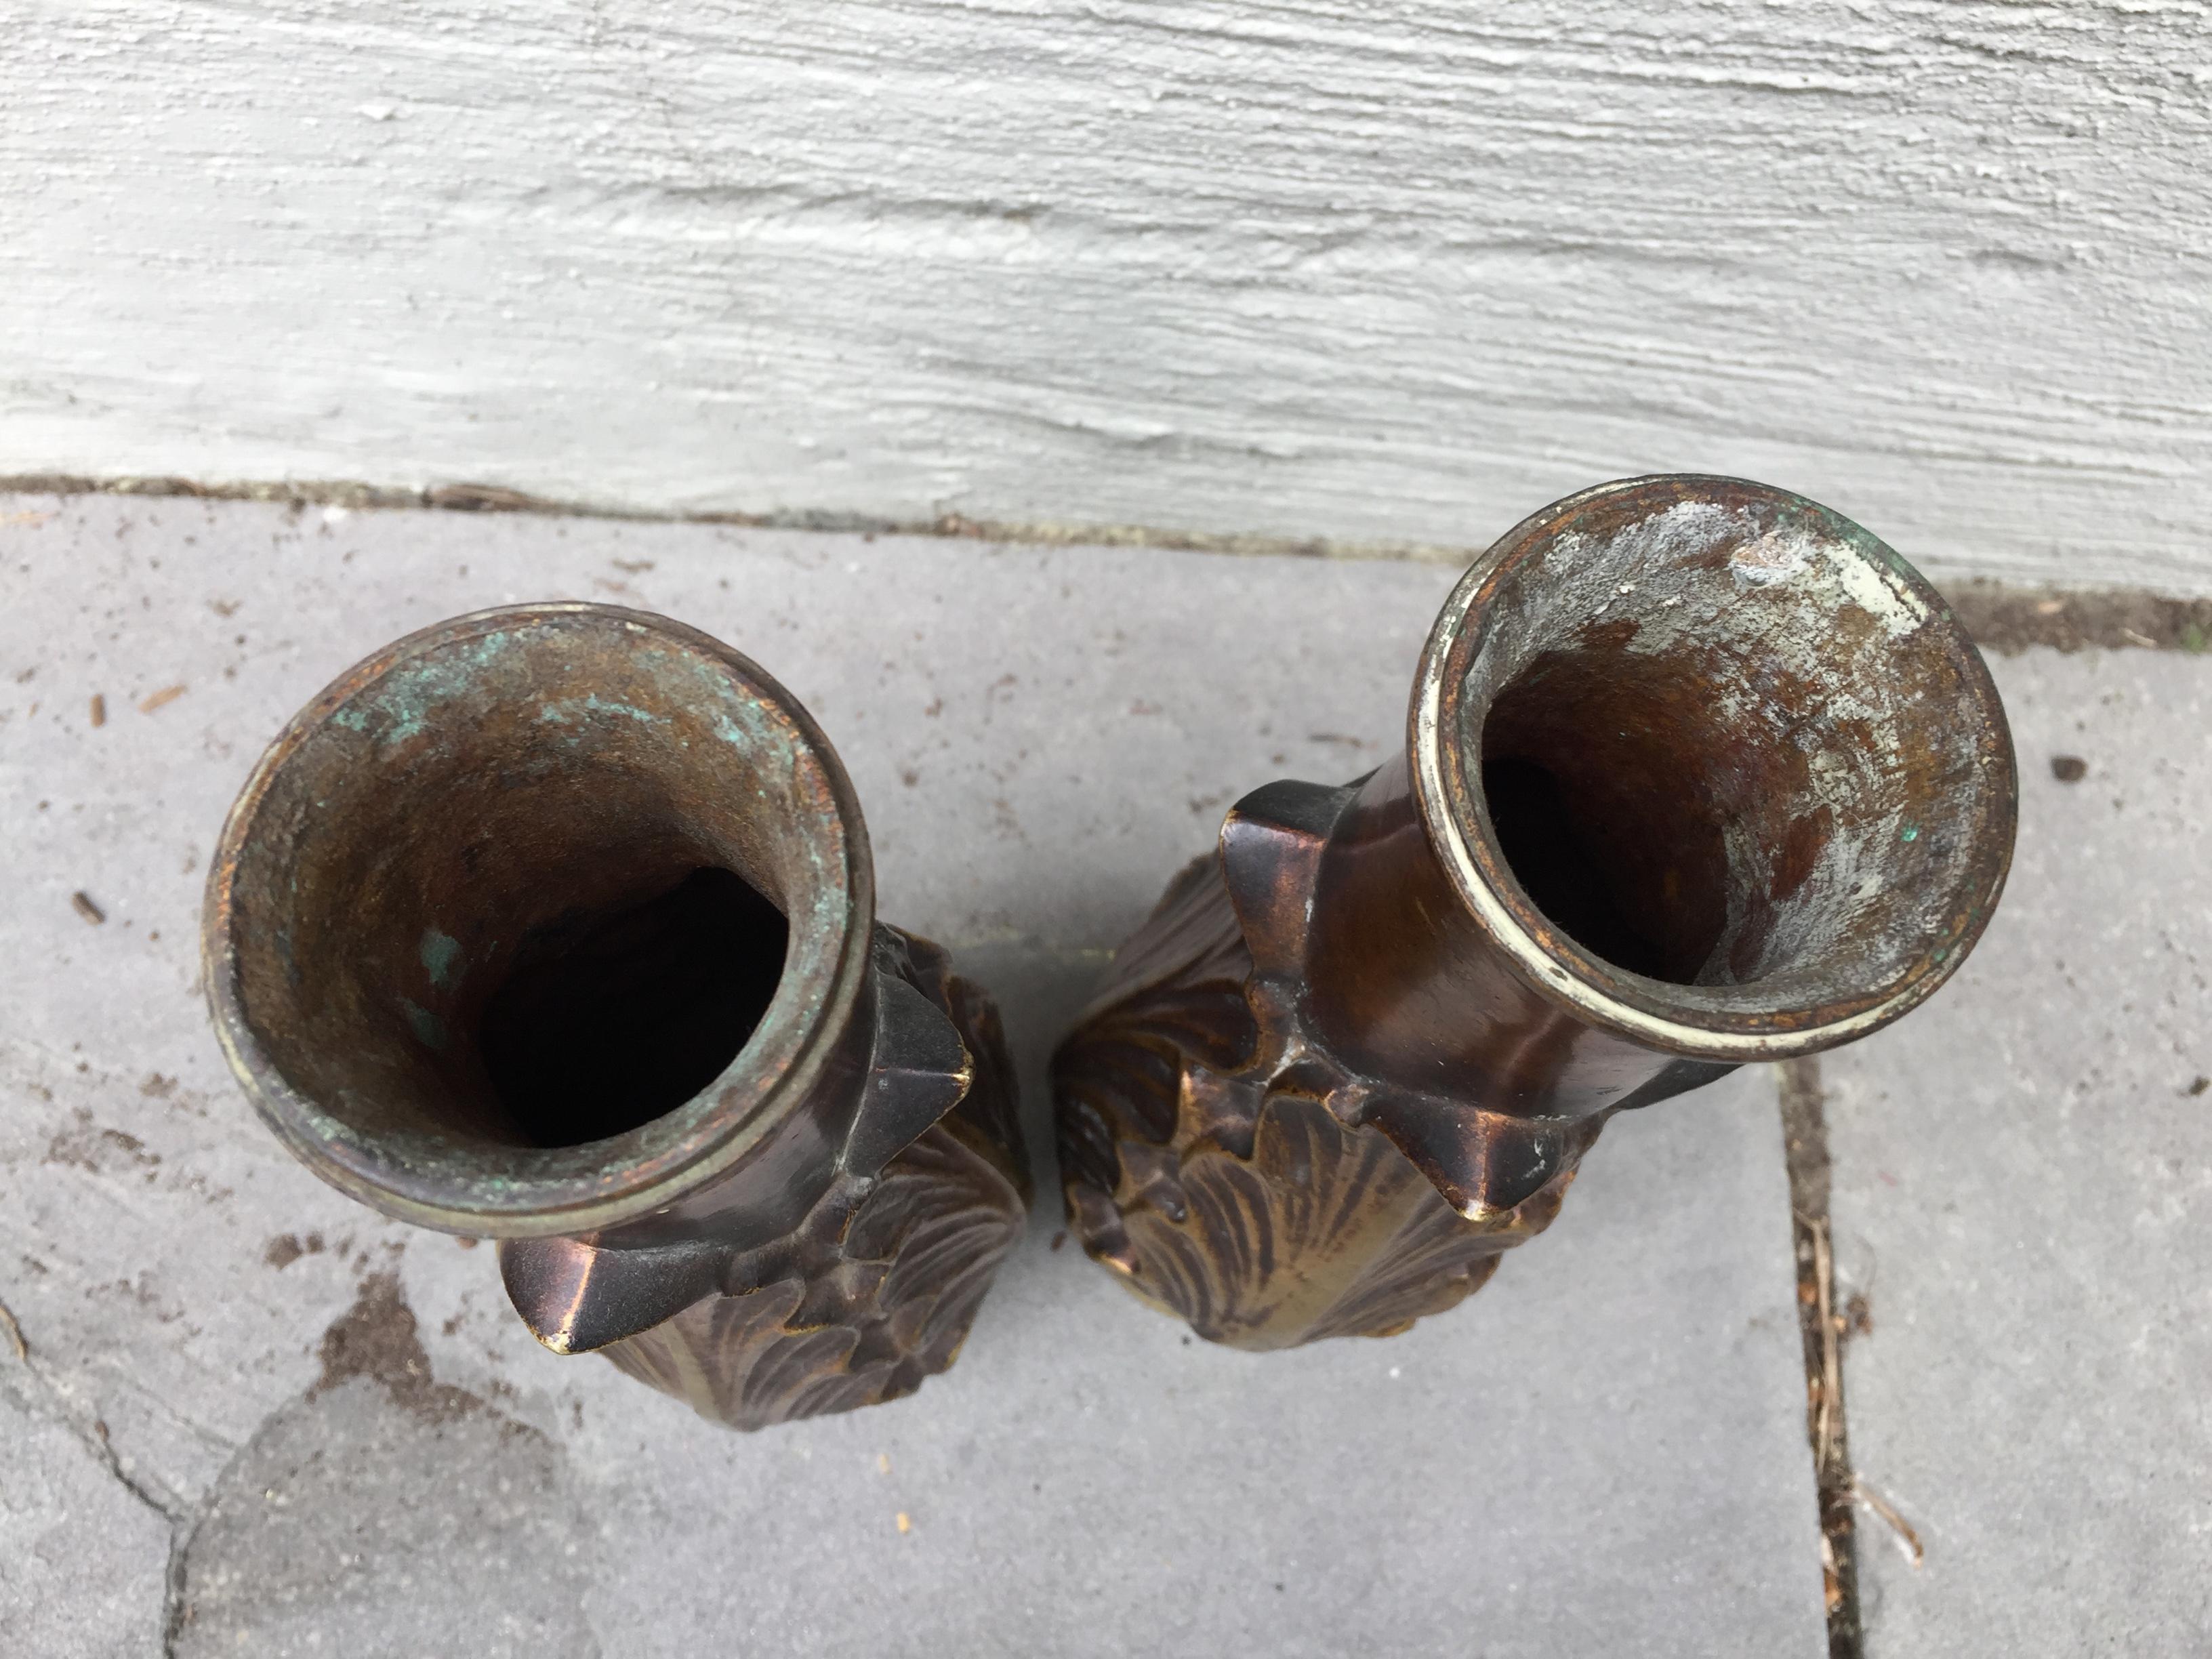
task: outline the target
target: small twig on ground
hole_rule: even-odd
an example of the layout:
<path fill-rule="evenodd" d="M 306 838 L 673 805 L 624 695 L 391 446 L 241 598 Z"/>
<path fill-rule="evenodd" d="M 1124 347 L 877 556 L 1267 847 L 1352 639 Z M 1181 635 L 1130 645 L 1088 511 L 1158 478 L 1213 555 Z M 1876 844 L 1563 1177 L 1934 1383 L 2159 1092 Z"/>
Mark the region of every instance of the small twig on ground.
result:
<path fill-rule="evenodd" d="M 27 1346 L 16 1319 L 4 1304 L 0 1304 L 0 1328 L 3 1328 L 18 1361 L 28 1364 Z"/>
<path fill-rule="evenodd" d="M 1893 1529 L 1912 1565 L 1917 1568 L 1922 1565 L 1925 1552 L 1917 1533 L 1891 1504 L 1858 1477 L 1853 1476 L 1852 1486 L 1853 1495 Z"/>
<path fill-rule="evenodd" d="M 1829 1221 L 1824 1217 L 1813 1223 L 1808 1229 L 1813 1244 L 1821 1387 L 1814 1440 L 1817 1470 L 1825 1477 L 1840 1472 L 1840 1425 L 1837 1407 L 1841 1398 L 1840 1353 L 1832 1304 L 1832 1260 Z"/>

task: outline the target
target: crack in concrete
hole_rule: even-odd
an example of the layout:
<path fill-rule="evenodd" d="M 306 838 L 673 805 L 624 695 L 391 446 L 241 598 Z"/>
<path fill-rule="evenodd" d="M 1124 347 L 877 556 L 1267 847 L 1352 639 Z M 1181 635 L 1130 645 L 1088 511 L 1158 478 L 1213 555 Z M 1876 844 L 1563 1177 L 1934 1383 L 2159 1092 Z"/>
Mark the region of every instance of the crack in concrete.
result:
<path fill-rule="evenodd" d="M 185 1562 L 191 1535 L 206 1510 L 207 1504 L 188 1507 L 179 1494 L 157 1490 L 125 1468 L 104 1419 L 97 1411 L 80 1407 L 69 1391 L 33 1358 L 31 1346 L 15 1316 L 0 1303 L 0 1322 L 4 1322 L 13 1350 L 26 1376 L 52 1404 L 44 1410 L 34 1401 L 18 1396 L 26 1409 L 65 1431 L 84 1449 L 126 1493 L 162 1519 L 169 1534 L 169 1549 L 164 1579 L 165 1595 L 161 1624 L 163 1659 L 172 1659 L 184 1609 Z"/>
<path fill-rule="evenodd" d="M 565 1454 L 552 1438 L 477 1395 L 435 1378 L 399 1275 L 387 1269 L 363 1273 L 353 1304 L 328 1324 L 319 1346 L 322 1374 L 300 1395 L 268 1415 L 214 1481 L 200 1509 L 179 1528 L 166 1652 L 169 1659 L 214 1652 L 295 1650 L 334 1642 L 337 1650 L 460 1651 L 594 1659 L 599 1649 L 585 1613 L 574 1559 L 590 1539 L 589 1506 L 575 1501 Z"/>
<path fill-rule="evenodd" d="M 352 1376 L 363 1376 L 380 1384 L 399 1403 L 428 1423 L 446 1420 L 483 1407 L 482 1401 L 468 1391 L 434 1382 L 416 1332 L 416 1323 L 394 1273 L 370 1273 L 361 1282 L 356 1303 L 327 1328 L 321 1346 L 322 1374 L 305 1395 L 308 1401 Z M 232 1471 L 286 1407 L 278 1407 L 233 1453 L 198 1503 L 187 1510 L 179 1502 L 166 1505 L 131 1481 L 108 1448 L 106 1466 L 136 1496 L 164 1516 L 171 1528 L 171 1547 L 165 1579 L 161 1659 L 174 1659 L 191 1615 L 189 1589 L 191 1553 L 200 1530 L 220 1501 Z"/>
<path fill-rule="evenodd" d="M 272 1411 L 245 1441 L 233 1448 L 230 1458 L 209 1482 L 206 1492 L 189 1513 L 173 1517 L 171 1548 L 165 1578 L 165 1598 L 161 1659 L 176 1659 L 184 1630 L 191 1617 L 188 1589 L 191 1552 L 205 1522 L 216 1507 L 232 1471 L 248 1453 L 260 1435 L 284 1408 Z"/>

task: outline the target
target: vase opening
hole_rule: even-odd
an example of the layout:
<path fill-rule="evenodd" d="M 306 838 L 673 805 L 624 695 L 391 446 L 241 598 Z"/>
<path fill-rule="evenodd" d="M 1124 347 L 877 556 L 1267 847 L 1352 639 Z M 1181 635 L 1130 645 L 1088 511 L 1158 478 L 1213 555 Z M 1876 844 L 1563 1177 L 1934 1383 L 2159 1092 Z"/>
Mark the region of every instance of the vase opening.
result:
<path fill-rule="evenodd" d="M 463 1192 L 470 1206 L 518 1210 L 643 1187 L 743 1128 L 851 1006 L 870 929 L 866 853 L 841 771 L 780 690 L 702 637 L 631 613 L 550 607 L 458 620 L 357 668 L 302 714 L 271 752 L 226 836 L 209 941 L 220 1020 L 269 1084 L 259 1102 L 315 1159 L 345 1164 L 360 1182 L 413 1196 Z"/>
<path fill-rule="evenodd" d="M 1431 645 L 1447 800 L 1474 878 L 1523 922 L 1529 948 L 1610 998 L 1623 986 L 1672 1019 L 1817 1025 L 1843 1009 L 1880 1005 L 1945 965 L 1981 929 L 2009 857 L 2014 779 L 2001 707 L 1973 647 L 1917 573 L 1856 526 L 1797 496 L 1723 480 L 1645 480 L 1572 498 L 1518 528 L 1454 598 Z"/>

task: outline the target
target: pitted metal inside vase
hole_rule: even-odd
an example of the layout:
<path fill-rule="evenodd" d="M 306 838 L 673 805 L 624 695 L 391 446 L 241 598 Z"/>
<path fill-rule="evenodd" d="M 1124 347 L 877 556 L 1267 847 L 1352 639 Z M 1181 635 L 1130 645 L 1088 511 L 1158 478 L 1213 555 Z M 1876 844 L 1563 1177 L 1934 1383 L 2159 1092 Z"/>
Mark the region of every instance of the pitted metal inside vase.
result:
<path fill-rule="evenodd" d="M 447 624 L 364 664 L 295 722 L 251 785 L 226 832 L 217 893 L 228 922 L 210 937 L 221 1002 L 270 1076 L 281 1125 L 346 1164 L 370 1198 L 420 1218 L 501 1232 L 573 1226 L 577 1208 L 626 1211 L 685 1167 L 747 1139 L 858 985 L 872 920 L 867 865 L 848 825 L 848 787 L 815 735 L 713 642 L 663 624 L 647 629 L 606 611 L 547 607 Z"/>
<path fill-rule="evenodd" d="M 1723 1032 L 1807 1032 L 1901 1012 L 1941 981 L 1989 917 L 2009 856 L 2013 771 L 2005 726 L 1984 667 L 1923 580 L 1867 532 L 1811 502 L 1725 480 L 1644 481 L 1571 498 L 1516 529 L 1448 605 L 1431 644 L 1437 774 L 1462 884 L 1484 887 L 1538 952 L 1595 994 Z"/>

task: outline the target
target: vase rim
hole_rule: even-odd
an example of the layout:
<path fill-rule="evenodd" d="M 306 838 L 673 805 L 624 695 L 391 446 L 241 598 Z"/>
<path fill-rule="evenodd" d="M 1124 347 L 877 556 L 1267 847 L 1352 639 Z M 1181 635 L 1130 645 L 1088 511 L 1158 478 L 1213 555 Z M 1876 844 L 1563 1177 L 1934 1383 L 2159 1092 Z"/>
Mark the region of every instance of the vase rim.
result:
<path fill-rule="evenodd" d="M 2009 867 L 2018 805 L 2014 746 L 1996 690 L 1977 649 L 1934 587 L 1905 560 L 1851 521 L 1798 495 L 1747 481 L 1698 475 L 1657 475 L 1611 482 L 1565 498 L 1522 520 L 1471 565 L 1444 605 L 1425 642 L 1408 715 L 1409 771 L 1425 836 L 1462 905 L 1521 977 L 1587 1021 L 1651 1047 L 1698 1058 L 1738 1061 L 1789 1058 L 1849 1041 L 1892 1022 L 1933 993 L 1958 967 L 1990 921 Z M 1893 921 L 1881 939 L 1838 938 L 1830 969 L 1731 983 L 1675 983 L 1620 967 L 1581 945 L 1532 901 L 1509 863 L 1481 786 L 1480 736 L 1498 686 L 1481 683 L 1486 659 L 1536 648 L 1516 636 L 1529 620 L 1517 584 L 1547 582 L 1619 552 L 1638 535 L 1676 557 L 1684 525 L 1726 550 L 1782 538 L 1805 556 L 1784 576 L 1739 551 L 1730 575 L 1757 580 L 1759 602 L 1801 605 L 1808 629 L 1855 607 L 1877 614 L 1869 627 L 1894 635 L 1894 649 L 1954 701 L 1943 716 L 1913 716 L 1956 747 L 1946 791 L 1924 790 L 1952 855 L 1910 932 Z M 1638 587 L 1611 581 L 1629 566 L 1607 568 L 1597 609 Z M 1637 634 L 1626 605 L 1610 614 L 1614 639 Z M 1817 665 L 1841 650 L 1809 638 L 1804 660 Z M 1572 620 L 1586 640 L 1595 620 L 1587 605 Z M 1671 514 L 1670 541 L 1651 530 Z M 1802 592 L 1779 600 L 1780 584 L 1795 584 Z"/>

